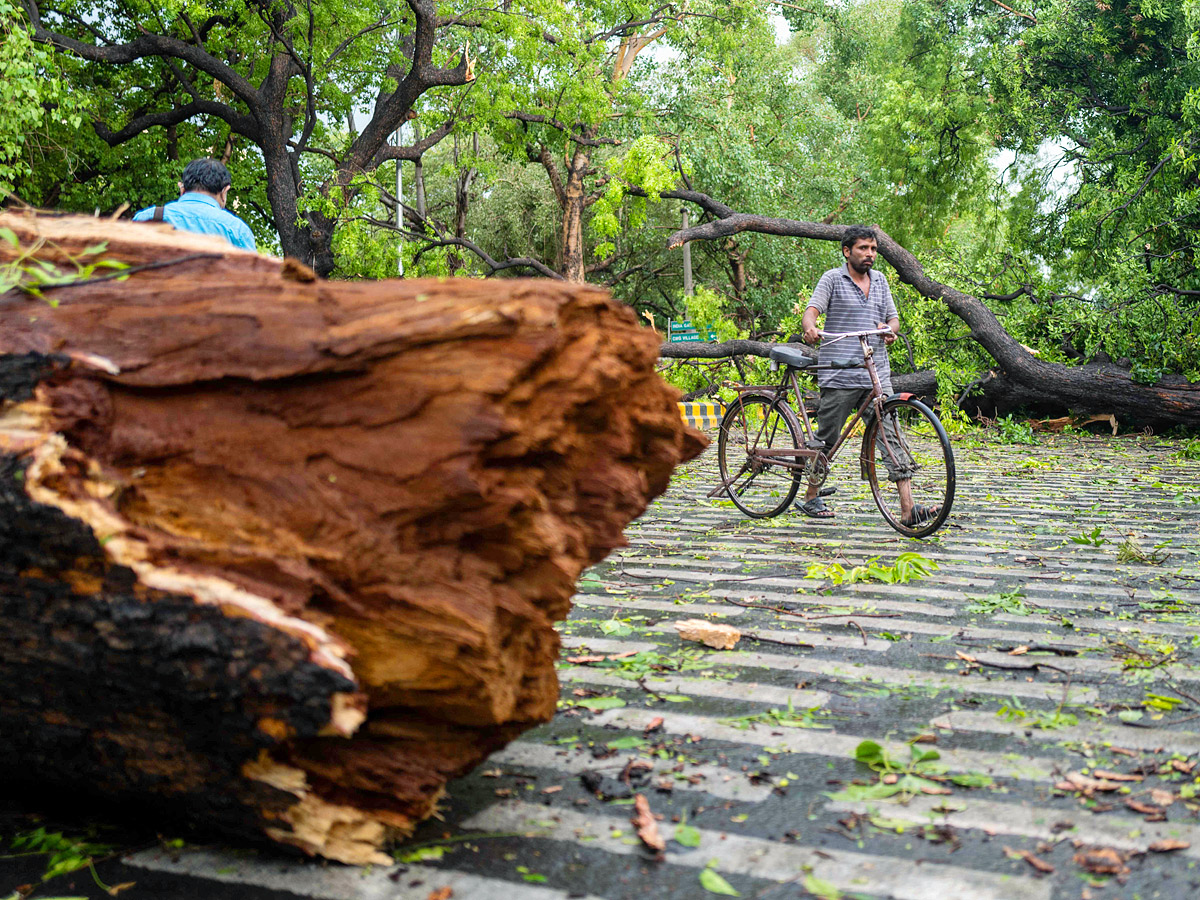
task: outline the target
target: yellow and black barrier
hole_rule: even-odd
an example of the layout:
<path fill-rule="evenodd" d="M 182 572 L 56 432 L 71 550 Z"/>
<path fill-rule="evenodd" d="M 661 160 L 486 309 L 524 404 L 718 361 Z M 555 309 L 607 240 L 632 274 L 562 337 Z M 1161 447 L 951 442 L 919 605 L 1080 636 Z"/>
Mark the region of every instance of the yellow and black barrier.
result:
<path fill-rule="evenodd" d="M 701 429 L 716 427 L 720 422 L 725 410 L 723 404 L 716 402 L 679 402 L 680 413 L 685 423 L 693 427 Z"/>

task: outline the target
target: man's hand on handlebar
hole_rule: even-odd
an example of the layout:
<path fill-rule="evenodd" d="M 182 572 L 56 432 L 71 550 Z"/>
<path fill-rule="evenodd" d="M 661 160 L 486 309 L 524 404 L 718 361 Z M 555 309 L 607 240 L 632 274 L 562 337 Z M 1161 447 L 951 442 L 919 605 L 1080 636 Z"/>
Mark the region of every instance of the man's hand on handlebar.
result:
<path fill-rule="evenodd" d="M 812 346 L 820 342 L 822 332 L 814 323 L 805 328 L 803 335 L 804 341 Z"/>
<path fill-rule="evenodd" d="M 888 323 L 877 323 L 877 327 L 881 329 L 888 329 L 887 332 L 881 335 L 885 345 L 889 345 L 895 342 L 897 338 L 896 332 L 891 329 Z"/>

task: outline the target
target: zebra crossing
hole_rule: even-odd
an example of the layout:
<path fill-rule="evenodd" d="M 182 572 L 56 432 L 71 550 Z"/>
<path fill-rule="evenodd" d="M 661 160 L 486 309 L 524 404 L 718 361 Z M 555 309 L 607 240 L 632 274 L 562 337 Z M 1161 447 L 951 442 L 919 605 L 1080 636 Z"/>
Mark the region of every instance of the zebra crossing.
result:
<path fill-rule="evenodd" d="M 257 885 L 319 898 L 464 898 L 696 898 L 724 885 L 744 897 L 859 897 L 904 900 L 1062 900 L 1083 897 L 1184 898 L 1200 891 L 1200 534 L 1200 463 L 1180 458 L 1177 445 L 1153 439 L 1053 437 L 1032 448 L 956 439 L 960 486 L 950 525 L 926 542 L 905 541 L 885 526 L 853 472 L 835 471 L 834 522 L 814 522 L 795 512 L 757 523 L 705 495 L 717 476 L 712 450 L 679 471 L 669 492 L 628 530 L 630 545 L 587 573 L 563 634 L 560 712 L 551 723 L 521 736 L 451 788 L 438 820 L 424 825 L 413 840 L 442 851 L 355 879 L 334 868 L 281 864 L 207 851 L 170 858 L 151 852 L 128 858 L 131 864 Z M 869 580 L 838 584 L 809 574 L 810 565 L 890 565 L 906 551 L 938 565 L 927 577 L 900 583 Z M 680 640 L 673 623 L 689 617 L 731 625 L 744 634 L 736 649 L 721 651 Z M 666 845 L 660 854 L 645 848 L 630 817 L 637 794 L 646 798 Z M 1109 873 L 1084 858 L 1094 847 L 1113 851 L 1118 862 Z"/>

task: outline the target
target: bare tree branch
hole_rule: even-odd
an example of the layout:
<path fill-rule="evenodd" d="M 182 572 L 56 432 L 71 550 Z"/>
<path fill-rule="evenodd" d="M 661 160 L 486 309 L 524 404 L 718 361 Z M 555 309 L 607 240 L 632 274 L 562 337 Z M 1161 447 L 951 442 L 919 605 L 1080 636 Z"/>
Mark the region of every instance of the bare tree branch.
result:
<path fill-rule="evenodd" d="M 420 159 L 423 154 L 437 144 L 453 130 L 454 121 L 446 121 L 431 131 L 428 135 L 411 145 L 403 146 L 383 145 L 376 154 L 372 163 L 377 166 L 383 162 L 390 160 L 414 161 Z"/>
<path fill-rule="evenodd" d="M 251 117 L 238 114 L 228 106 L 214 101 L 195 100 L 187 105 L 172 110 L 146 114 L 135 118 L 117 131 L 111 130 L 104 122 L 97 120 L 92 122 L 97 135 L 109 145 L 115 147 L 133 138 L 152 127 L 176 125 L 196 115 L 206 114 L 218 117 L 227 122 L 234 131 L 252 140 L 258 140 L 258 125 Z"/>
<path fill-rule="evenodd" d="M 578 132 L 574 132 L 566 125 L 553 117 L 539 114 L 533 114 L 520 111 L 512 111 L 504 114 L 505 118 L 513 119 L 532 124 L 545 124 L 563 132 L 572 142 L 593 147 L 609 145 L 610 146 L 618 146 L 623 142 L 618 139 L 589 137 Z"/>
<path fill-rule="evenodd" d="M 386 222 L 367 216 L 362 219 L 376 226 L 403 234 L 411 239 L 424 242 L 425 246 L 421 247 L 414 256 L 414 261 L 426 252 L 445 246 L 458 246 L 470 251 L 478 257 L 488 268 L 488 276 L 507 269 L 524 267 L 533 269 L 545 277 L 562 281 L 563 277 L 540 261 L 529 257 L 514 258 L 498 261 L 473 242 L 465 238 L 449 237 L 433 239 L 426 235 L 406 229 L 397 228 L 393 223 Z"/>

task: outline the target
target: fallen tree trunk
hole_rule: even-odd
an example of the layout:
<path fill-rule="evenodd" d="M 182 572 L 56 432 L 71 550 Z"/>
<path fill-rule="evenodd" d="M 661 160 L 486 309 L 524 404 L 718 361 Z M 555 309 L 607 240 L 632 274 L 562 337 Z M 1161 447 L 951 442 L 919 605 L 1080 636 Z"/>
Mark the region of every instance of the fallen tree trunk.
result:
<path fill-rule="evenodd" d="M 1115 414 L 1122 422 L 1159 427 L 1179 424 L 1200 427 L 1200 386 L 1179 378 L 1144 384 L 1132 380 L 1129 371 L 1113 365 L 1071 367 L 1039 360 L 1014 339 L 981 300 L 931 279 L 915 257 L 876 226 L 880 253 L 894 267 L 900 279 L 925 297 L 939 299 L 970 327 L 972 337 L 991 355 L 1011 386 L 1012 397 L 1038 397 L 1044 409 L 1085 413 Z M 674 232 L 667 241 L 672 249 L 690 241 L 719 239 L 746 231 L 790 237 L 840 241 L 846 226 L 809 222 L 740 213 L 699 192 L 682 190 L 663 192 L 661 197 L 694 202 L 713 217 L 711 221 Z M 1000 409 L 1005 405 L 1002 397 L 998 399 Z"/>
<path fill-rule="evenodd" d="M 99 280 L 117 272 L 100 266 L 36 298 L 13 290 L 0 296 L 0 681 L 0 783 L 151 807 L 155 813 L 349 862 L 383 861 L 380 849 L 431 813 L 446 784 L 523 730 L 552 716 L 558 695 L 554 621 L 566 615 L 577 575 L 623 542 L 623 527 L 666 487 L 674 465 L 702 450 L 703 436 L 682 427 L 673 392 L 653 372 L 658 337 L 599 290 L 544 281 L 410 281 L 350 284 L 318 281 L 304 268 L 161 227 L 82 219 L 2 215 L 0 271 L 38 277 L 26 254 L 70 272 L 101 259 L 131 265 L 129 280 Z"/>

